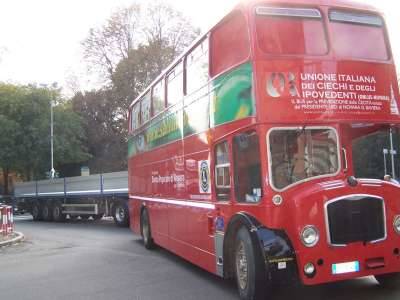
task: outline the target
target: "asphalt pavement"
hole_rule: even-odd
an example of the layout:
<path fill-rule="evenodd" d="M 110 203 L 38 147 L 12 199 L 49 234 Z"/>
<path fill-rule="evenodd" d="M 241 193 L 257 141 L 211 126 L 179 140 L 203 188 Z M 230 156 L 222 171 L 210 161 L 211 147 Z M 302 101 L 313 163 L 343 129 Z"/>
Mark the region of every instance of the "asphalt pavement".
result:
<path fill-rule="evenodd" d="M 209 300 L 238 299 L 236 288 L 233 282 L 221 279 L 189 263 L 165 250 L 159 248 L 154 251 L 149 251 L 144 248 L 139 237 L 133 234 L 129 229 L 116 227 L 111 220 L 91 221 L 81 221 L 66 223 L 33 222 L 30 216 L 17 216 L 16 221 L 16 230 L 24 233 L 26 239 L 23 243 L 9 247 L 0 248 L 0 299 L 32 300 L 77 299 L 125 299 L 133 300 L 150 299 L 170 299 L 177 300 L 204 299 Z M 314 287 L 293 287 L 277 290 L 273 296 L 272 300 L 290 300 L 296 299 L 319 300 L 339 299 L 344 300 L 394 300 L 400 299 L 400 290 L 385 290 L 379 287 L 372 277 Z"/>

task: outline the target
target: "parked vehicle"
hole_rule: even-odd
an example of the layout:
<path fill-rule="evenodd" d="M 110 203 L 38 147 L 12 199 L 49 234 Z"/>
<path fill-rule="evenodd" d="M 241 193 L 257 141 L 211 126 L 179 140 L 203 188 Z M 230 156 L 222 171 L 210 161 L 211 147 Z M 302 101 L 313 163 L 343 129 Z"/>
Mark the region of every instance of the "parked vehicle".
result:
<path fill-rule="evenodd" d="M 72 219 L 79 217 L 83 219 L 87 219 L 91 217 L 96 220 L 106 216 L 113 216 L 115 223 L 119 226 L 128 226 L 129 222 L 128 199 L 128 184 L 127 171 L 86 176 L 84 176 L 33 181 L 15 184 L 14 189 L 15 204 L 18 209 L 25 210 L 31 213 L 35 221 L 43 220 L 61 222 L 66 220 L 67 216 Z"/>

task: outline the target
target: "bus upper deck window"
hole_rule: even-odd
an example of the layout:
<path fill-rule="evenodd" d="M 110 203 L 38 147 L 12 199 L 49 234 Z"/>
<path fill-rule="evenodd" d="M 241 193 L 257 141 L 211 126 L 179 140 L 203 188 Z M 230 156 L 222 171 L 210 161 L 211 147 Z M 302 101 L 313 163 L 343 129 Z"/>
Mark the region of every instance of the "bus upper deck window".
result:
<path fill-rule="evenodd" d="M 140 126 L 140 102 L 136 102 L 134 106 L 132 107 L 131 124 L 131 129 L 134 130 L 138 129 Z"/>
<path fill-rule="evenodd" d="M 151 93 L 149 92 L 145 94 L 141 100 L 141 120 L 142 124 L 143 124 L 149 120 L 151 115 Z"/>
<path fill-rule="evenodd" d="M 325 55 L 328 51 L 328 47 L 323 20 L 320 11 L 316 9 L 296 8 L 262 7 L 256 7 L 256 29 L 259 46 L 265 53 L 280 55 L 280 54 L 299 55 Z"/>
<path fill-rule="evenodd" d="M 330 27 L 334 49 L 337 55 L 343 57 L 377 60 L 387 60 L 389 57 L 385 36 L 383 19 L 377 15 L 356 12 L 352 12 L 335 10 L 331 10 L 329 14 L 329 18 L 331 22 Z"/>
<path fill-rule="evenodd" d="M 153 115 L 156 115 L 164 110 L 165 106 L 165 90 L 164 79 L 161 79 L 153 88 L 153 93 L 152 97 L 153 105 Z"/>
<path fill-rule="evenodd" d="M 180 62 L 168 73 L 167 78 L 167 98 L 168 106 L 173 105 L 183 100 L 183 83 L 184 82 L 183 75 L 183 64 L 184 63 Z"/>

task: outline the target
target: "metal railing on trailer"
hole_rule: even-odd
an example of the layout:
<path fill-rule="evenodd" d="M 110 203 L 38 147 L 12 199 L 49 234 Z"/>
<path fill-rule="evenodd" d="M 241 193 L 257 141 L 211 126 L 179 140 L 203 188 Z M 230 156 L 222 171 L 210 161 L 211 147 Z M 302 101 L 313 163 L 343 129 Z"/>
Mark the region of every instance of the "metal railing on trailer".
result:
<path fill-rule="evenodd" d="M 103 216 L 113 216 L 117 225 L 124 226 L 128 225 L 129 221 L 128 206 L 128 171 L 101 174 L 86 176 L 72 177 L 16 183 L 14 187 L 14 195 L 16 204 L 20 209 L 24 209 L 32 213 L 34 220 L 57 221 L 64 221 L 68 215 L 71 219 L 79 217 L 85 219 L 90 217 L 97 219 Z"/>

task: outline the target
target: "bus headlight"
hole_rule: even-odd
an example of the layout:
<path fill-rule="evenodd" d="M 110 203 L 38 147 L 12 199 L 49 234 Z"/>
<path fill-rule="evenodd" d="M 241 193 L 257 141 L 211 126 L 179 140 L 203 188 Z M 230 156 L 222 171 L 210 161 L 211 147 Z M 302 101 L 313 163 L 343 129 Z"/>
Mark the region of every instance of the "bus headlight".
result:
<path fill-rule="evenodd" d="M 400 235 L 400 215 L 396 215 L 398 216 L 395 216 L 393 224 L 394 228 L 394 229 L 396 232 L 396 233 Z"/>
<path fill-rule="evenodd" d="M 318 243 L 319 239 L 319 233 L 316 227 L 311 225 L 306 225 L 301 232 L 301 234 L 300 238 L 305 247 L 312 247 L 316 245 Z"/>

